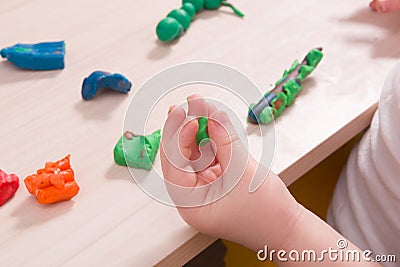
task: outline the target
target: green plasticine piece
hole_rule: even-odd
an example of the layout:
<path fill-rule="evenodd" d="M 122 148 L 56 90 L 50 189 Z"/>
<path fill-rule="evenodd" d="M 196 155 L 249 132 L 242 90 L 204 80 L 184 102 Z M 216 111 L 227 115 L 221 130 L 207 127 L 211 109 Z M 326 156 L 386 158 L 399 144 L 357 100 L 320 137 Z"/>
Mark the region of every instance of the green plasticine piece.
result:
<path fill-rule="evenodd" d="M 284 93 L 280 92 L 278 92 L 276 97 L 271 101 L 271 106 L 276 109 L 276 111 L 275 118 L 281 115 L 284 110 L 285 110 L 287 103 L 287 97 Z"/>
<path fill-rule="evenodd" d="M 204 0 L 183 0 L 182 3 L 183 4 L 187 3 L 191 3 L 196 9 L 196 13 L 197 13 L 203 9 L 204 7 Z"/>
<path fill-rule="evenodd" d="M 302 65 L 299 70 L 299 76 L 298 74 L 297 79 L 301 80 L 302 81 L 313 72 L 315 68 L 311 66 L 306 65 Z"/>
<path fill-rule="evenodd" d="M 307 54 L 306 58 L 308 65 L 313 67 L 315 68 L 319 63 L 322 59 L 323 55 L 322 51 L 318 49 L 313 49 Z"/>
<path fill-rule="evenodd" d="M 209 142 L 208 127 L 208 118 L 204 117 L 200 117 L 198 120 L 198 131 L 196 135 L 196 143 L 199 145 L 204 145 L 208 143 Z"/>
<path fill-rule="evenodd" d="M 288 74 L 286 70 L 285 70 L 282 76 L 275 84 L 275 86 L 278 86 L 280 84 L 287 78 Z M 267 94 L 270 92 L 265 93 Z"/>
<path fill-rule="evenodd" d="M 281 79 L 278 80 L 275 84 L 275 86 L 279 85 L 281 83 L 287 78 L 289 74 L 293 72 L 299 65 L 300 64 L 298 60 L 296 59 L 293 63 L 289 70 L 285 70 L 283 74 Z"/>
<path fill-rule="evenodd" d="M 182 33 L 183 29 L 182 25 L 175 19 L 170 17 L 167 17 L 160 21 L 156 29 L 156 33 L 159 39 L 160 40 L 164 42 L 168 42 L 179 37 Z"/>
<path fill-rule="evenodd" d="M 282 87 L 287 97 L 287 106 L 291 106 L 294 101 L 296 97 L 298 92 L 301 91 L 301 85 L 299 85 L 295 80 L 291 80 L 287 82 L 282 86 Z"/>
<path fill-rule="evenodd" d="M 266 124 L 267 124 L 271 123 L 274 119 L 277 113 L 277 110 L 272 107 L 266 107 L 266 108 L 262 110 L 259 116 L 261 123 Z"/>
<path fill-rule="evenodd" d="M 191 18 L 189 14 L 183 9 L 175 9 L 168 14 L 167 17 L 173 18 L 178 21 L 178 23 L 182 25 L 185 31 L 189 28 L 191 22 Z"/>
<path fill-rule="evenodd" d="M 193 21 L 195 17 L 196 13 L 196 9 L 194 5 L 190 3 L 184 3 L 181 8 L 182 9 L 186 11 L 189 15 L 191 19 L 191 21 Z"/>
<path fill-rule="evenodd" d="M 140 169 L 151 170 L 152 166 L 160 145 L 161 134 L 161 130 L 158 130 L 149 135 L 144 136 L 140 135 L 135 135 L 128 131 L 120 138 L 116 145 L 114 149 L 114 160 L 116 164 L 123 166 L 127 166 Z"/>
<path fill-rule="evenodd" d="M 300 64 L 298 60 L 296 59 L 293 63 L 289 70 L 287 71 L 290 73 L 292 73 L 298 66 Z"/>

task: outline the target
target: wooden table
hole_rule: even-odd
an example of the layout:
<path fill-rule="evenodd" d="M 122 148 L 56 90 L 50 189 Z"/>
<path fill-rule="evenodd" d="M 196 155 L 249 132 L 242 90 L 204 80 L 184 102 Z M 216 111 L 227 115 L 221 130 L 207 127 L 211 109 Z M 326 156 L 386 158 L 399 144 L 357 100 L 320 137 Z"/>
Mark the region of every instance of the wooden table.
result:
<path fill-rule="evenodd" d="M 22 185 L 14 198 L 0 209 L 0 266 L 149 266 L 157 263 L 161 266 L 177 266 L 185 263 L 216 239 L 198 233 L 185 224 L 174 209 L 161 204 L 145 195 L 132 180 L 127 169 L 113 164 L 112 150 L 121 134 L 124 114 L 133 94 L 125 95 L 102 93 L 93 101 L 85 102 L 79 97 L 82 79 L 97 69 L 123 73 L 135 83 L 133 92 L 149 77 L 171 65 L 198 60 L 205 60 L 226 64 L 243 72 L 262 88 L 267 89 L 296 58 L 301 59 L 310 48 L 324 46 L 325 56 L 317 70 L 304 84 L 304 89 L 295 102 L 276 122 L 277 148 L 272 169 L 289 185 L 367 126 L 374 111 L 386 75 L 400 54 L 399 40 L 400 34 L 399 14 L 381 15 L 370 12 L 365 1 L 310 0 L 296 3 L 290 0 L 274 1 L 253 0 L 251 4 L 244 0 L 233 1 L 247 15 L 243 20 L 233 15 L 229 9 L 203 12 L 197 16 L 186 35 L 173 45 L 163 45 L 157 42 L 154 29 L 158 21 L 174 8 L 179 7 L 179 1 L 131 1 L 123 0 L 105 1 L 83 0 L 78 2 L 39 0 L 34 1 L 17 0 L 0 2 L 1 48 L 19 42 L 66 40 L 66 68 L 61 71 L 40 72 L 19 70 L 5 62 L 0 62 L 0 94 L 1 142 L 0 168 L 19 175 L 21 179 L 42 167 L 45 161 L 57 160 L 68 153 L 72 153 L 72 163 L 81 192 L 71 201 L 48 206 L 39 205 Z M 161 124 L 166 114 L 160 114 Z"/>

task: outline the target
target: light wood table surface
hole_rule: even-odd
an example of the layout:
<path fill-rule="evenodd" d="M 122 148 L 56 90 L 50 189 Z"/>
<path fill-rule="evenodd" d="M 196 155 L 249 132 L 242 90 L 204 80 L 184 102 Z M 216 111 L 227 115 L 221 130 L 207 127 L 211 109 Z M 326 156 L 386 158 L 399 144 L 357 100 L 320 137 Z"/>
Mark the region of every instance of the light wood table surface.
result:
<path fill-rule="evenodd" d="M 148 78 L 165 68 L 179 63 L 203 60 L 221 63 L 234 67 L 247 75 L 263 90 L 278 79 L 284 69 L 289 67 L 295 58 L 302 59 L 311 48 L 324 46 L 325 56 L 319 67 L 304 84 L 304 89 L 295 102 L 276 122 L 276 151 L 272 170 L 281 175 L 286 184 L 290 184 L 351 138 L 369 125 L 386 75 L 400 54 L 400 14 L 380 15 L 370 12 L 364 0 L 348 1 L 321 0 L 293 1 L 234 0 L 234 4 L 246 14 L 244 20 L 234 16 L 228 8 L 199 14 L 187 33 L 174 45 L 162 45 L 156 41 L 155 26 L 169 11 L 180 6 L 180 1 L 148 1 L 130 0 L 99 1 L 1 0 L 0 4 L 1 48 L 19 42 L 66 40 L 66 68 L 61 71 L 36 72 L 20 70 L 5 62 L 0 62 L 0 168 L 21 177 L 21 187 L 14 198 L 0 209 L 0 266 L 152 266 L 177 266 L 183 264 L 213 242 L 215 238 L 204 236 L 185 224 L 174 208 L 163 205 L 144 194 L 133 181 L 126 169 L 113 164 L 112 150 L 122 131 L 124 114 L 133 95 L 101 94 L 93 101 L 85 102 L 80 97 L 81 80 L 96 69 L 122 73 L 134 82 L 133 92 Z M 81 191 L 72 201 L 47 206 L 39 205 L 22 184 L 22 179 L 43 166 L 44 162 L 59 159 L 69 153 Z M 160 125 L 165 118 L 165 113 L 159 115 Z M 187 95 L 180 95 L 182 101 Z"/>

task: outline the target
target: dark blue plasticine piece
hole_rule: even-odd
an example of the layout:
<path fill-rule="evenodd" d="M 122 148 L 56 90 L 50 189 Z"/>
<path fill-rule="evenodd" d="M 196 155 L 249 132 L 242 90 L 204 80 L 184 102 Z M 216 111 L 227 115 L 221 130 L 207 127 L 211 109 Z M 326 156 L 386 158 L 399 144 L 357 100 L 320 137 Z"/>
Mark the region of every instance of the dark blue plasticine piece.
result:
<path fill-rule="evenodd" d="M 4 58 L 13 63 L 17 67 L 24 69 L 39 70 L 50 70 L 63 69 L 64 67 L 65 44 L 63 40 L 58 42 L 46 42 L 34 44 L 17 44 L 0 50 L 0 56 Z"/>
<path fill-rule="evenodd" d="M 274 92 L 268 92 L 268 93 L 264 95 L 262 99 L 249 111 L 248 118 L 250 121 L 251 122 L 255 124 L 259 124 L 258 119 L 258 118 L 260 114 L 266 107 L 270 106 L 272 100 L 276 97 L 276 93 Z"/>
<path fill-rule="evenodd" d="M 120 74 L 112 74 L 107 72 L 101 71 L 95 71 L 86 78 L 84 79 L 82 87 L 82 98 L 86 100 L 92 99 L 96 94 L 99 89 L 104 88 L 111 89 L 118 92 L 124 93 L 128 93 L 132 87 L 132 83 L 124 76 Z"/>

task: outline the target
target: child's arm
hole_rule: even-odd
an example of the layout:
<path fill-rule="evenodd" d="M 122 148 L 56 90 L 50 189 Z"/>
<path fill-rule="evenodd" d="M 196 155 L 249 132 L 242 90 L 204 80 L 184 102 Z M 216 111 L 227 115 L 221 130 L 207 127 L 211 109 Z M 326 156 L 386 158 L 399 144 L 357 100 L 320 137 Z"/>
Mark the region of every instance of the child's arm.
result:
<path fill-rule="evenodd" d="M 171 108 L 163 133 L 161 152 L 162 169 L 171 198 L 177 203 L 179 213 L 187 223 L 203 233 L 237 242 L 256 251 L 262 250 L 266 244 L 269 250 L 284 250 L 288 253 L 293 249 L 298 250 L 301 254 L 303 250 L 314 250 L 319 258 L 323 250 L 338 249 L 337 241 L 344 238 L 324 222 L 303 207 L 294 199 L 278 176 L 263 169 L 268 178 L 255 193 L 248 192 L 249 185 L 258 167 L 258 163 L 250 155 L 241 142 L 230 120 L 225 112 L 219 111 L 213 105 L 206 103 L 200 95 L 194 95 L 188 98 L 189 116 L 209 116 L 208 133 L 216 148 L 216 158 L 209 167 L 204 170 L 196 172 L 186 172 L 192 168 L 190 160 L 185 165 L 178 155 L 175 159 L 172 152 L 180 150 L 184 158 L 194 161 L 199 157 L 199 149 L 195 138 L 198 128 L 197 120 L 193 120 L 187 123 L 187 114 L 181 107 L 175 106 Z M 170 185 L 170 183 L 184 187 L 194 188 L 207 185 L 213 182 L 213 186 L 199 198 L 205 201 L 210 197 L 224 190 L 224 186 L 232 180 L 241 178 L 234 188 L 222 198 L 210 204 L 197 207 L 178 207 L 185 206 L 185 201 L 199 196 L 184 193 Z M 312 266 L 317 263 L 323 266 L 335 265 L 340 266 L 379 266 L 379 264 L 363 262 L 359 263 L 338 261 L 334 262 L 329 260 L 329 255 L 325 255 L 325 260 L 321 262 L 284 262 L 276 261 L 280 266 Z M 233 172 L 231 171 L 248 157 L 244 172 Z M 348 249 L 358 249 L 350 243 Z M 278 256 L 275 252 L 274 259 Z"/>

